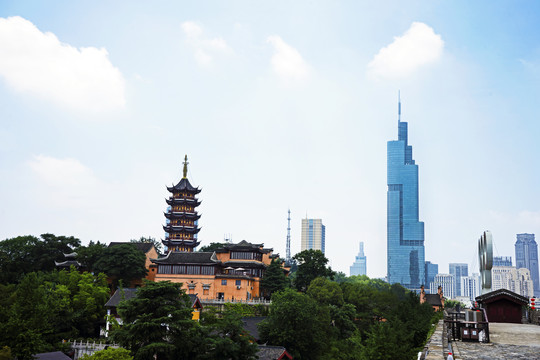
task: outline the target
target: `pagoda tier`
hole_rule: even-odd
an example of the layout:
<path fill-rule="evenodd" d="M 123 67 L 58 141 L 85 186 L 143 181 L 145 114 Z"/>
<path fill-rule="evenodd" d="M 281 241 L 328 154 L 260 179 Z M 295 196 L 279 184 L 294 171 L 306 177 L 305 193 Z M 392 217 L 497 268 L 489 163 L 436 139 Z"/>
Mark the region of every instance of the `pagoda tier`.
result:
<path fill-rule="evenodd" d="M 197 234 L 200 230 L 200 229 L 194 226 L 176 225 L 172 225 L 168 224 L 168 225 L 163 226 L 164 231 L 165 231 L 170 234 L 176 232 L 182 232 L 192 234 Z"/>
<path fill-rule="evenodd" d="M 201 217 L 197 214 L 196 208 L 201 202 L 196 198 L 196 194 L 200 193 L 201 190 L 192 186 L 187 178 L 187 154 L 184 162 L 183 177 L 178 184 L 166 189 L 172 194 L 166 201 L 169 206 L 168 210 L 164 215 L 170 222 L 162 227 L 166 233 L 166 238 L 162 241 L 167 249 L 166 253 L 175 252 L 193 252 L 194 248 L 199 245 L 197 238 L 197 234 L 200 230 L 197 220 Z"/>
<path fill-rule="evenodd" d="M 176 211 L 172 211 L 170 212 L 164 213 L 164 215 L 167 219 L 171 220 L 176 219 L 186 219 L 194 221 L 198 220 L 201 216 L 195 213 L 184 212 Z"/>
<path fill-rule="evenodd" d="M 199 206 L 201 202 L 195 199 L 183 198 L 176 198 L 171 196 L 169 199 L 166 199 L 167 204 L 173 206 L 178 206 L 176 205 L 183 206 Z"/>

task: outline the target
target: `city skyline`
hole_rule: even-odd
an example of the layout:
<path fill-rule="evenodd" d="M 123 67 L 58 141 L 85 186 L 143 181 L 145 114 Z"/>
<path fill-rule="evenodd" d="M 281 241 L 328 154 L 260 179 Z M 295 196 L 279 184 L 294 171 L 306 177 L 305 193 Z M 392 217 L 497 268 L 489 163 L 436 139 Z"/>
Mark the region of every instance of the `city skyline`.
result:
<path fill-rule="evenodd" d="M 226 233 L 236 242 L 263 243 L 284 257 L 287 225 L 286 209 L 291 208 L 291 255 L 300 251 L 302 217 L 321 218 L 327 227 L 326 255 L 333 269 L 347 273 L 362 240 L 369 251 L 368 277 L 386 276 L 386 141 L 395 138 L 397 93 L 401 90 L 402 118 L 411 128 L 409 139 L 420 167 L 419 217 L 425 224 L 425 258 L 445 270 L 451 262 L 469 263 L 469 273 L 479 272 L 475 245 L 479 232 L 492 231 L 495 256 L 512 256 L 517 233 L 540 233 L 540 194 L 535 182 L 540 176 L 540 168 L 531 165 L 540 151 L 537 100 L 540 96 L 540 40 L 537 22 L 540 4 L 456 1 L 452 3 L 421 1 L 404 6 L 399 0 L 382 3 L 289 2 L 253 3 L 248 1 L 191 3 L 165 1 L 151 5 L 142 1 L 33 3 L 5 0 L 0 6 L 0 239 L 47 232 L 107 243 L 147 237 L 163 238 L 165 188 L 182 177 L 183 155 L 189 155 L 189 182 L 202 189 L 198 239 L 202 245 L 222 241 Z M 28 222 L 29 210 L 40 215 Z"/>

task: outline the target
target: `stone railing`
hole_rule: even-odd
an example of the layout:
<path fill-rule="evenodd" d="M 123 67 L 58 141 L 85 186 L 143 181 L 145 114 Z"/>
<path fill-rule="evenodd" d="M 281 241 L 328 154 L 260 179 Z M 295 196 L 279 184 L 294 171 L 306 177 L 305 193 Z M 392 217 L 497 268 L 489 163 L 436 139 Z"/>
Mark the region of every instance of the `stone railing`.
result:
<path fill-rule="evenodd" d="M 116 344 L 109 344 L 97 342 L 83 341 L 82 340 L 78 342 L 75 340 L 73 341 L 68 339 L 67 343 L 69 343 L 71 348 L 73 352 L 73 359 L 76 360 L 85 355 L 91 355 L 96 352 L 108 348 L 117 348 L 120 347 Z"/>

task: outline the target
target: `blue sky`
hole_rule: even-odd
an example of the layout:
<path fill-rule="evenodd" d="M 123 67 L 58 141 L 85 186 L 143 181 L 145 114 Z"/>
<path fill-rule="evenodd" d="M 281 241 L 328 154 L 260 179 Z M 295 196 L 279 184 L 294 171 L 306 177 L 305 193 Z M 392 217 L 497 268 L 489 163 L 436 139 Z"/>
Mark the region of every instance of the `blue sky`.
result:
<path fill-rule="evenodd" d="M 78 236 L 81 240 L 124 241 L 142 236 L 163 237 L 166 186 L 180 179 L 183 155 L 189 154 L 189 181 L 202 188 L 200 241 L 204 244 L 232 235 L 233 241 L 261 242 L 284 255 L 288 207 L 292 214 L 292 253 L 299 251 L 301 217 L 322 218 L 327 228 L 327 254 L 334 268 L 347 273 L 362 240 L 365 244 L 369 275 L 377 278 L 386 274 L 386 141 L 397 138 L 397 91 L 401 90 L 403 120 L 409 122 L 409 140 L 420 171 L 420 219 L 425 222 L 426 259 L 440 264 L 440 272 L 448 272 L 448 262 L 465 262 L 477 269 L 476 241 L 487 228 L 493 232 L 496 255 L 514 255 L 515 233 L 540 233 L 540 210 L 538 182 L 540 70 L 540 5 L 532 1 L 426 1 L 400 2 L 275 1 L 187 2 L 97 1 L 65 2 L 0 1 L 0 238 L 48 232 Z"/>

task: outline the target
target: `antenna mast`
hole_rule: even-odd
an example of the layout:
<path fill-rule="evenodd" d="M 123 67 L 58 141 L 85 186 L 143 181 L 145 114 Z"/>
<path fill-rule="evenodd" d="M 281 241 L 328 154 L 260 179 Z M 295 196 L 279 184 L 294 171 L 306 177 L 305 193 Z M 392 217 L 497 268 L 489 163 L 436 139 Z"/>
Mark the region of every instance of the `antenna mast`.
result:
<path fill-rule="evenodd" d="M 398 90 L 398 123 L 400 122 L 401 112 L 401 107 L 400 94 L 400 90 Z"/>
<path fill-rule="evenodd" d="M 289 264 L 291 260 L 290 247 L 290 209 L 288 209 L 288 225 L 287 229 L 286 248 L 286 264 Z"/>

